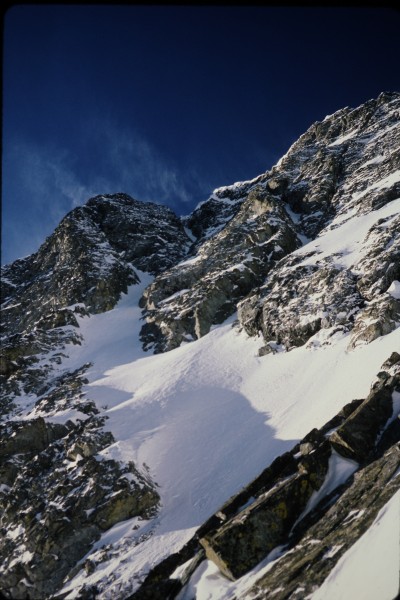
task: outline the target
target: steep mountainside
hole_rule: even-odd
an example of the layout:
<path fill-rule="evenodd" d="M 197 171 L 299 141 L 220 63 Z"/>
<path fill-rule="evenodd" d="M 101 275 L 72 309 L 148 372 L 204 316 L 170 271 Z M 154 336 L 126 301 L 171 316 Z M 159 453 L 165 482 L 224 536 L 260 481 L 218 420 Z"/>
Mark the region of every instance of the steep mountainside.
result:
<path fill-rule="evenodd" d="M 159 496 L 147 473 L 138 471 L 133 463 L 122 464 L 112 459 L 99 462 L 94 456 L 115 441 L 111 432 L 103 432 L 104 419 L 93 401 L 89 401 L 81 391 L 90 362 L 84 362 L 71 370 L 65 368 L 66 347 L 84 343 L 77 317 L 111 310 L 130 284 L 139 284 L 140 278 L 134 267 L 155 274 L 172 265 L 184 256 L 191 245 L 179 219 L 166 207 L 136 201 L 124 194 L 95 197 L 68 214 L 36 254 L 5 267 L 2 272 L 2 350 L 1 363 L 2 391 L 1 410 L 3 421 L 0 447 L 3 514 L 3 525 L 15 526 L 19 547 L 7 537 L 2 543 L 4 587 L 14 597 L 42 597 L 52 593 L 104 530 L 127 517 L 153 514 L 159 502 Z M 24 568 L 17 557 L 22 545 L 25 550 Z M 76 411 L 80 418 L 60 418 L 60 414 L 74 415 Z"/>
<path fill-rule="evenodd" d="M 165 599 L 314 598 L 335 599 L 334 589 L 344 590 L 351 569 L 371 572 L 371 578 L 355 577 L 344 598 L 362 597 L 366 590 L 382 600 L 393 600 L 399 591 L 397 534 L 400 524 L 400 452 L 400 93 L 385 93 L 355 109 L 345 108 L 310 127 L 271 170 L 250 181 L 218 189 L 190 215 L 181 219 L 165 206 L 139 202 L 124 194 L 97 196 L 68 214 L 36 253 L 2 268 L 2 322 L 0 426 L 0 593 L 7 598 Z M 368 544 L 376 551 L 366 563 Z M 375 565 L 385 571 L 384 581 Z"/>
<path fill-rule="evenodd" d="M 57 228 L 36 253 L 2 269 L 2 315 L 5 337 L 3 342 L 1 372 L 6 377 L 13 372 L 12 385 L 17 392 L 16 382 L 24 381 L 24 392 L 36 391 L 51 365 L 36 369 L 34 356 L 41 351 L 54 350 L 56 344 L 61 350 L 66 343 L 80 343 L 76 315 L 97 313 L 109 310 L 114 307 L 122 292 L 126 293 L 128 285 L 138 283 L 137 269 L 156 274 L 175 264 L 186 255 L 192 243 L 185 233 L 180 221 L 170 209 L 150 203 L 141 203 L 124 194 L 95 196 L 85 206 L 76 208 L 63 219 Z M 51 357 L 57 362 L 61 355 Z"/>
<path fill-rule="evenodd" d="M 200 337 L 235 311 L 237 302 L 258 286 L 262 287 L 240 305 L 239 317 L 250 336 L 262 330 L 266 341 L 291 347 L 303 344 L 319 330 L 338 326 L 349 329 L 359 308 L 365 308 L 366 319 L 386 311 L 388 299 L 381 297 L 392 281 L 400 278 L 399 241 L 393 240 L 400 223 L 385 206 L 400 196 L 399 169 L 400 156 L 399 95 L 383 95 L 355 110 L 344 109 L 314 125 L 296 142 L 272 170 L 252 181 L 224 189 L 223 208 L 230 201 L 237 212 L 226 226 L 202 244 L 194 258 L 159 275 L 145 293 L 142 302 L 146 310 L 147 323 L 143 328 L 142 337 L 146 344 L 160 350 L 174 348 L 183 341 Z M 371 252 L 371 240 L 360 239 L 356 265 L 336 252 L 335 243 L 342 231 L 347 234 L 346 222 L 357 217 L 360 228 L 365 223 L 374 246 Z M 297 253 L 292 252 L 307 240 L 313 240 L 327 240 L 327 250 L 321 252 L 318 242 Z M 212 198 L 198 210 L 214 209 L 216 198 Z M 372 212 L 377 216 L 374 223 L 365 216 Z M 203 216 L 196 210 L 190 223 Z M 379 324 L 386 330 L 391 327 L 386 321 Z M 317 297 L 316 303 L 310 299 L 310 292 Z M 362 337 L 360 322 L 357 335 Z M 393 313 L 389 319 L 396 318 L 396 308 Z M 374 299 L 374 305 L 366 307 Z"/>

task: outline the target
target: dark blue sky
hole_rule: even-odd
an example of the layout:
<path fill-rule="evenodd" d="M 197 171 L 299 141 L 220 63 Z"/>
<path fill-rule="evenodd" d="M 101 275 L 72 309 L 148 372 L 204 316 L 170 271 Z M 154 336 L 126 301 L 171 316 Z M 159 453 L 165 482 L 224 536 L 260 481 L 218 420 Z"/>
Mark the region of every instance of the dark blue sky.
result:
<path fill-rule="evenodd" d="M 216 187 L 252 178 L 271 167 L 289 147 L 312 123 L 345 106 L 356 106 L 384 91 L 400 90 L 399 47 L 400 13 L 389 8 L 235 7 L 226 6 L 55 5 L 14 5 L 4 17 L 3 91 L 2 264 L 35 251 L 67 212 L 96 194 L 124 191 L 139 199 L 165 203 L 181 214 L 187 214 Z"/>

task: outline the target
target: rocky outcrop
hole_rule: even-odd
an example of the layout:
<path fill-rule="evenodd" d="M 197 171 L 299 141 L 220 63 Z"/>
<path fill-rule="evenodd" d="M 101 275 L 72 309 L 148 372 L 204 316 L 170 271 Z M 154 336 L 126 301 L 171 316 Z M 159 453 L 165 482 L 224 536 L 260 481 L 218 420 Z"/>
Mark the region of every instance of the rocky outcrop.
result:
<path fill-rule="evenodd" d="M 379 440 L 379 435 L 383 432 L 393 413 L 393 393 L 400 390 L 400 376 L 398 372 L 393 376 L 388 376 L 387 371 L 382 371 L 379 379 L 373 387 L 369 395 L 346 421 L 330 435 L 329 440 L 332 445 L 341 455 L 363 463 L 369 459 L 370 454 L 374 455 L 375 445 Z M 400 366 L 399 359 L 396 366 Z"/>
<path fill-rule="evenodd" d="M 399 326 L 400 320 L 400 300 L 390 295 L 390 293 L 383 293 L 368 303 L 364 309 L 360 310 L 355 319 L 350 342 L 349 347 L 351 349 L 362 343 L 369 343 L 379 337 L 388 334 Z"/>
<path fill-rule="evenodd" d="M 325 444 L 316 457 L 311 455 L 311 459 L 298 465 L 299 471 L 287 480 L 276 484 L 273 489 L 256 499 L 248 509 L 243 510 L 225 525 L 221 526 L 216 533 L 203 538 L 199 541 L 205 549 L 206 556 L 216 564 L 222 573 L 231 579 L 235 579 L 243 575 L 255 566 L 276 547 L 286 541 L 288 534 L 298 518 L 305 509 L 313 493 L 320 488 L 328 471 L 329 445 Z"/>
<path fill-rule="evenodd" d="M 236 183 L 232 185 L 218 188 L 213 192 L 208 200 L 201 202 L 191 214 L 182 218 L 184 224 L 191 232 L 194 237 L 194 247 L 198 248 L 201 244 L 221 231 L 238 212 L 242 204 L 247 197 L 249 193 L 257 184 L 262 182 L 265 176 L 261 175 L 250 181 Z"/>
<path fill-rule="evenodd" d="M 157 509 L 159 498 L 153 483 L 136 469 L 133 464 L 123 465 L 98 453 L 114 442 L 112 435 L 103 431 L 104 418 L 97 417 L 93 405 L 92 412 L 85 421 L 75 424 L 70 421 L 65 425 L 46 423 L 43 418 L 9 422 L 2 427 L 0 453 L 0 482 L 1 528 L 5 534 L 0 540 L 0 552 L 2 559 L 0 570 L 0 592 L 7 598 L 42 598 L 53 594 L 65 577 L 74 572 L 75 565 L 86 553 L 103 532 L 118 522 L 135 516 L 150 517 Z"/>
<path fill-rule="evenodd" d="M 264 279 L 265 275 L 282 257 L 296 249 L 300 244 L 293 221 L 272 193 L 257 184 L 252 184 L 250 190 L 239 211 L 221 231 L 203 243 L 196 256 L 159 275 L 144 293 L 141 304 L 145 309 L 146 323 L 142 329 L 142 338 L 145 348 L 153 347 L 156 352 L 168 350 L 178 346 L 183 342 L 199 338 L 208 333 L 213 324 L 220 323 L 235 311 L 237 302 Z"/>
<path fill-rule="evenodd" d="M 14 422 L 9 422 L 3 432 L 2 438 L 0 442 L 0 457 L 3 458 L 11 455 L 28 454 L 34 455 L 42 451 L 51 443 L 67 434 L 68 428 L 63 425 L 59 424 L 46 423 L 42 417 L 28 421 Z"/>
<path fill-rule="evenodd" d="M 297 525 L 311 509 L 316 510 L 316 505 L 309 504 L 313 494 L 320 493 L 319 504 L 336 488 L 345 481 L 339 481 L 328 486 L 328 469 L 332 473 L 336 461 L 343 462 L 349 469 L 349 474 L 356 469 L 358 464 L 365 465 L 379 457 L 376 448 L 392 417 L 394 411 L 393 393 L 400 393 L 400 357 L 392 356 L 390 362 L 389 371 L 382 371 L 378 380 L 374 385 L 368 397 L 356 407 L 351 405 L 352 412 L 336 430 L 328 435 L 318 431 L 312 432 L 299 444 L 300 455 L 293 475 L 276 481 L 271 489 L 258 495 L 247 507 L 241 510 L 226 523 L 219 526 L 216 532 L 210 533 L 200 540 L 205 549 L 207 557 L 215 562 L 222 572 L 230 578 L 234 579 L 243 575 L 254 567 L 276 547 L 290 542 L 290 537 Z M 342 459 L 352 459 L 354 466 L 348 463 Z M 336 456 L 332 455 L 333 450 L 337 452 Z"/>
<path fill-rule="evenodd" d="M 378 513 L 399 489 L 398 477 L 394 477 L 400 466 L 400 445 L 394 444 L 384 454 L 357 472 L 351 483 L 336 502 L 314 523 L 310 516 L 308 527 L 289 551 L 285 552 L 270 571 L 265 576 L 261 577 L 249 591 L 255 599 L 286 599 L 301 600 L 317 590 L 346 551 L 368 530 Z"/>
<path fill-rule="evenodd" d="M 322 267 L 297 265 L 300 261 L 298 257 L 290 257 L 283 265 L 272 274 L 260 293 L 253 294 L 238 304 L 238 316 L 241 324 L 248 334 L 255 335 L 260 331 L 266 343 L 265 351 L 273 351 L 277 346 L 288 350 L 304 344 L 322 329 L 327 329 L 329 334 L 349 331 L 355 314 L 364 303 L 356 287 L 356 278 L 351 271 L 339 269 L 333 266 Z M 260 294 L 264 300 L 260 302 Z"/>
<path fill-rule="evenodd" d="M 241 324 L 250 335 L 262 333 L 266 343 L 264 352 L 273 350 L 277 347 L 289 350 L 310 340 L 311 344 L 329 343 L 330 335 L 352 331 L 351 346 L 368 342 L 391 331 L 398 326 L 400 310 L 399 300 L 387 293 L 391 283 L 399 278 L 400 245 L 398 209 L 387 210 L 387 216 L 380 217 L 379 210 L 399 198 L 400 154 L 398 148 L 400 141 L 400 127 L 396 127 L 400 100 L 398 94 L 383 95 L 355 110 L 345 109 L 312 126 L 292 147 L 287 154 L 273 170 L 285 176 L 287 184 L 282 196 L 298 214 L 298 226 L 305 235 L 317 239 L 300 250 L 283 259 L 267 277 L 260 288 L 239 303 L 238 314 Z M 338 252 L 338 239 L 348 237 L 352 222 L 359 227 L 359 223 L 367 223 L 365 237 L 358 240 L 357 252 L 345 246 Z M 352 263 L 346 258 L 347 254 L 355 256 Z"/>

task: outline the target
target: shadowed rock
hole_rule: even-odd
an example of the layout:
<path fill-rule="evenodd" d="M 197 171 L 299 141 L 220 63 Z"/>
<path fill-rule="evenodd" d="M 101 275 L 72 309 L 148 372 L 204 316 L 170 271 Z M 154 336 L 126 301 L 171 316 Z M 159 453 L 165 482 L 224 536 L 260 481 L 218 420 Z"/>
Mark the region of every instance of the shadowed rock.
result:
<path fill-rule="evenodd" d="M 329 437 L 330 442 L 337 451 L 343 455 L 360 462 L 364 462 L 374 450 L 375 444 L 377 441 L 380 433 L 382 433 L 393 413 L 393 392 L 397 391 L 400 392 L 400 374 L 395 375 L 378 381 L 374 386 L 369 395 L 365 400 L 345 422 L 334 432 Z"/>

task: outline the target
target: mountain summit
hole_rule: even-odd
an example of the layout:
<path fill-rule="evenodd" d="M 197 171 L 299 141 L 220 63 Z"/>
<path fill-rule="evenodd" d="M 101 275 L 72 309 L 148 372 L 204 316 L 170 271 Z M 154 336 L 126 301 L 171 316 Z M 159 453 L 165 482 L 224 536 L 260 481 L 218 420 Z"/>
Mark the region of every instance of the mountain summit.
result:
<path fill-rule="evenodd" d="M 0 591 L 5 598 L 128 599 L 228 600 L 233 598 L 320 599 L 377 597 L 392 600 L 399 594 L 400 415 L 400 93 L 384 93 L 355 109 L 345 108 L 311 126 L 272 169 L 252 180 L 217 189 L 188 216 L 180 218 L 163 205 L 140 202 L 122 193 L 97 196 L 68 214 L 36 253 L 2 268 L 2 306 L 0 482 L 1 521 L 0 556 Z"/>

